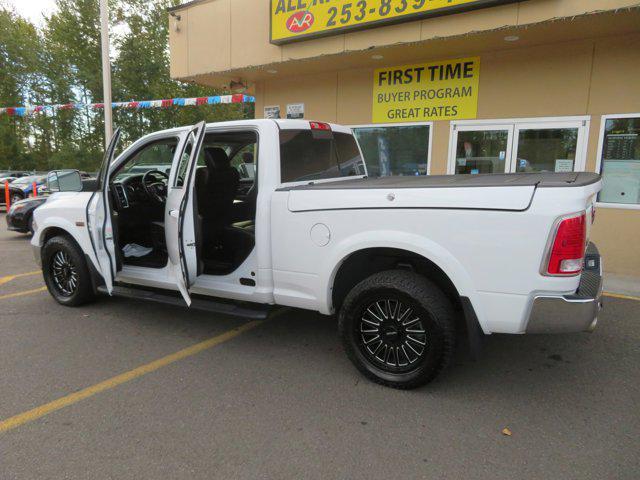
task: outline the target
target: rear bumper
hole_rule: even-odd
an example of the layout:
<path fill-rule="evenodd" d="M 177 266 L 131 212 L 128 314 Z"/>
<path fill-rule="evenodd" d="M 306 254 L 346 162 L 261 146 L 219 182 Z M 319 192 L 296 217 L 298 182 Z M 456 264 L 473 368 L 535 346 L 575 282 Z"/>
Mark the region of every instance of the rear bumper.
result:
<path fill-rule="evenodd" d="M 596 328 L 598 314 L 602 307 L 602 295 L 603 283 L 601 258 L 595 245 L 591 243 L 587 249 L 585 264 L 578 290 L 572 295 L 538 295 L 534 299 L 526 329 L 526 333 L 560 333 L 591 332 Z"/>

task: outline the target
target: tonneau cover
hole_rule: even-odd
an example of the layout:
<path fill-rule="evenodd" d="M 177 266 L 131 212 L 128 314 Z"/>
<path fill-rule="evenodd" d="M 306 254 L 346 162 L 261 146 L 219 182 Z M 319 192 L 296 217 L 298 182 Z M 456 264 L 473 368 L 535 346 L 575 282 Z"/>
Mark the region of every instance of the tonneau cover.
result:
<path fill-rule="evenodd" d="M 374 178 L 361 178 L 349 180 L 341 180 L 317 183 L 311 182 L 307 184 L 283 188 L 279 190 L 325 190 L 411 188 L 451 188 L 474 187 L 531 187 L 542 188 L 565 187 L 580 187 L 596 183 L 600 180 L 600 175 L 593 173 L 577 172 L 569 173 L 522 173 L 500 174 L 458 175 L 419 176 L 397 176 Z"/>

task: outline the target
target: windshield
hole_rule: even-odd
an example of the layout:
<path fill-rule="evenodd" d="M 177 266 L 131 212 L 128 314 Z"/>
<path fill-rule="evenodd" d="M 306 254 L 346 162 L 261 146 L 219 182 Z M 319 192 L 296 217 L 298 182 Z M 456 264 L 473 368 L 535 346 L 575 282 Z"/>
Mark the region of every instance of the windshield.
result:
<path fill-rule="evenodd" d="M 153 170 L 162 172 L 168 175 L 170 172 L 174 154 L 177 144 L 177 139 L 172 138 L 170 139 L 165 139 L 148 144 L 136 152 L 131 159 L 127 160 L 121 169 L 113 179 L 117 182 L 133 175 L 140 175 Z"/>

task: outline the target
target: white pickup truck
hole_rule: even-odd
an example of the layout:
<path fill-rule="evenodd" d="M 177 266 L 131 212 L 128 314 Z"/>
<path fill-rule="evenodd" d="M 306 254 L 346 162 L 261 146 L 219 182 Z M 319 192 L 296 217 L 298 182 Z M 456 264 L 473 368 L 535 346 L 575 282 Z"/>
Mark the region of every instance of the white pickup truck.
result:
<path fill-rule="evenodd" d="M 468 339 L 474 350 L 484 333 L 552 333 L 590 331 L 595 327 L 601 299 L 602 278 L 600 256 L 589 240 L 596 196 L 601 187 L 600 176 L 589 173 L 544 173 L 368 178 L 361 151 L 349 128 L 332 124 L 295 120 L 247 120 L 178 128 L 150 134 L 133 143 L 113 161 L 118 132 L 107 150 L 97 182 L 83 185 L 76 171 L 58 171 L 49 174 L 48 187 L 54 193 L 46 204 L 35 211 L 33 245 L 50 293 L 62 305 L 76 306 L 93 299 L 98 292 L 176 304 L 252 319 L 265 318 L 274 306 L 290 306 L 338 316 L 340 334 L 348 356 L 363 374 L 379 383 L 398 388 L 413 388 L 427 383 L 448 365 L 458 339 Z"/>

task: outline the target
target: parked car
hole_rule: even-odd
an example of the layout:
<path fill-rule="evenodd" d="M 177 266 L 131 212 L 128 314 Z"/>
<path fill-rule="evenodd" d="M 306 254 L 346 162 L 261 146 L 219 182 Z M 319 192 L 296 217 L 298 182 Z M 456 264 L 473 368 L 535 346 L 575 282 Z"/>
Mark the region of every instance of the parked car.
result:
<path fill-rule="evenodd" d="M 12 204 L 25 198 L 27 196 L 23 192 L 22 188 L 13 185 L 13 182 L 9 183 L 10 201 Z M 0 181 L 0 205 L 5 205 L 6 201 L 5 190 L 5 183 Z"/>
<path fill-rule="evenodd" d="M 6 170 L 0 172 L 0 182 L 4 182 L 6 179 L 10 178 L 14 179 L 29 175 L 29 173 L 28 172 L 18 171 L 12 171 Z"/>
<path fill-rule="evenodd" d="M 33 226 L 32 228 L 33 214 L 34 210 L 46 202 L 48 198 L 47 196 L 41 196 L 39 197 L 33 197 L 18 201 L 12 204 L 6 216 L 6 219 L 8 230 L 24 233 L 29 233 L 33 234 Z"/>
<path fill-rule="evenodd" d="M 518 334 L 592 331 L 596 324 L 602 290 L 601 263 L 597 249 L 589 240 L 596 196 L 601 187 L 601 177 L 593 173 L 420 176 L 368 178 L 360 149 L 348 127 L 300 120 L 248 120 L 180 128 L 158 132 L 137 140 L 113 161 L 118 132 L 109 145 L 95 191 L 84 190 L 77 172 L 50 172 L 51 198 L 34 212 L 33 246 L 51 296 L 62 305 L 77 306 L 89 301 L 99 292 L 197 308 L 252 319 L 265 318 L 274 306 L 290 306 L 338 315 L 339 332 L 348 357 L 363 374 L 376 382 L 398 388 L 413 388 L 431 381 L 450 363 L 459 333 L 465 335 L 475 349 L 483 334 L 502 333 Z M 237 155 L 254 147 L 257 179 L 242 179 L 235 168 Z M 127 172 L 154 152 L 165 160 L 169 173 L 158 169 L 132 176 Z"/>
<path fill-rule="evenodd" d="M 10 184 L 11 189 L 19 189 L 23 196 L 24 199 L 33 195 L 33 184 L 36 183 L 36 190 L 45 185 L 46 179 L 46 175 L 31 175 L 18 178 Z"/>

